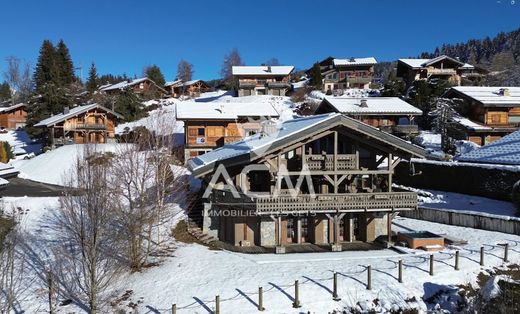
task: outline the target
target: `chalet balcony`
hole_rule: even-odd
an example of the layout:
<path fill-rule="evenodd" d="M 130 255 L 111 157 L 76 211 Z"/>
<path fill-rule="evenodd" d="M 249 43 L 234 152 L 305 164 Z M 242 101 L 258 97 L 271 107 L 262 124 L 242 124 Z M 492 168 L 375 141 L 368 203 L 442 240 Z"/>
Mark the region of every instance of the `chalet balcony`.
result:
<path fill-rule="evenodd" d="M 267 84 L 269 88 L 288 88 L 290 87 L 290 83 L 286 82 L 279 81 L 275 81 L 273 82 L 268 82 Z"/>
<path fill-rule="evenodd" d="M 434 68 L 432 69 L 428 69 L 428 75 L 456 75 L 457 73 L 455 69 L 442 69 Z"/>
<path fill-rule="evenodd" d="M 63 129 L 68 130 L 106 130 L 107 128 L 108 127 L 104 124 L 81 123 L 80 123 L 76 124 L 75 124 L 67 126 Z"/>
<path fill-rule="evenodd" d="M 419 129 L 417 125 L 394 125 L 392 126 L 379 126 L 380 130 L 388 133 L 395 134 L 414 134 L 419 133 Z"/>
<path fill-rule="evenodd" d="M 334 171 L 334 155 L 328 154 L 323 154 L 321 155 L 316 154 L 312 155 L 305 155 L 305 162 L 309 170 L 313 170 Z M 351 170 L 358 169 L 357 155 L 353 154 L 337 154 L 337 171 L 346 170 Z"/>
<path fill-rule="evenodd" d="M 230 207 L 237 209 L 250 210 L 255 211 L 256 215 L 278 215 L 301 214 L 335 213 L 340 212 L 369 212 L 399 210 L 412 210 L 417 209 L 417 194 L 413 192 L 394 192 L 338 194 L 317 194 L 313 195 L 305 194 L 294 196 L 282 194 L 277 196 L 269 195 L 250 195 L 240 194 L 239 198 L 233 197 L 232 193 L 228 191 L 218 190 L 213 190 L 213 198 L 212 202 L 216 205 Z"/>

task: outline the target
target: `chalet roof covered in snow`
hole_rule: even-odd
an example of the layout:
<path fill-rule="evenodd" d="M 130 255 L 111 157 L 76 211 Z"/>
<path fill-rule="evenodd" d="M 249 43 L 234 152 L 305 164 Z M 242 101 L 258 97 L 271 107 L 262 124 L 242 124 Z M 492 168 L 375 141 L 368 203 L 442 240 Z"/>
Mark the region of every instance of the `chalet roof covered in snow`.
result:
<path fill-rule="evenodd" d="M 373 65 L 377 64 L 377 60 L 373 57 L 368 57 L 364 58 L 358 58 L 338 59 L 334 59 L 333 62 L 334 66 L 340 66 L 361 65 Z"/>
<path fill-rule="evenodd" d="M 124 89 L 128 87 L 133 86 L 142 82 L 149 80 L 147 77 L 142 77 L 144 78 L 140 78 L 132 80 L 128 80 L 120 82 L 115 84 L 105 85 L 101 87 L 100 86 L 100 90 L 105 91 Z"/>
<path fill-rule="evenodd" d="M 475 68 L 471 65 L 466 63 L 464 63 L 458 60 L 445 55 L 441 55 L 432 59 L 415 58 L 409 59 L 411 58 L 405 59 L 399 59 L 399 61 L 407 65 L 412 68 L 416 69 L 425 68 L 442 60 L 448 60 L 453 62 L 459 64 L 460 67 L 465 68 Z"/>
<path fill-rule="evenodd" d="M 25 103 L 20 103 L 6 107 L 0 107 L 0 113 L 7 112 L 11 112 L 9 111 L 15 110 L 19 108 L 27 106 Z"/>
<path fill-rule="evenodd" d="M 165 87 L 174 86 L 178 85 L 178 84 L 182 83 L 182 80 L 175 80 L 173 81 L 169 81 L 165 83 Z"/>
<path fill-rule="evenodd" d="M 244 117 L 279 117 L 279 113 L 271 104 L 258 102 L 258 103 L 226 102 L 181 102 L 176 105 L 176 117 L 180 120 L 195 120 L 199 119 L 204 120 L 233 120 Z"/>
<path fill-rule="evenodd" d="M 98 104 L 87 104 L 89 105 L 78 106 L 70 109 L 67 113 L 63 112 L 59 114 L 52 116 L 41 121 L 34 125 L 36 127 L 47 127 L 64 121 L 70 118 L 84 113 L 94 109 L 100 109 L 113 115 L 122 120 L 123 116 L 105 107 Z"/>
<path fill-rule="evenodd" d="M 290 74 L 294 70 L 294 66 L 233 66 L 232 71 L 233 75 L 240 75 L 263 76 L 274 76 L 272 75 L 281 76 L 286 76 Z"/>
<path fill-rule="evenodd" d="M 205 84 L 205 82 L 199 79 L 195 80 L 192 80 L 184 82 L 182 80 L 178 80 L 166 83 L 165 86 L 169 87 L 170 86 L 176 88 L 174 87 L 179 87 L 183 86 L 186 87 L 199 83 Z"/>
<path fill-rule="evenodd" d="M 480 103 L 486 107 L 503 107 L 520 106 L 520 87 L 496 87 L 474 86 L 456 86 L 448 90 L 444 95 L 451 98 L 457 98 L 457 96 L 461 96 L 463 98 L 470 98 Z"/>
<path fill-rule="evenodd" d="M 490 144 L 481 147 L 462 155 L 458 159 L 459 161 L 481 163 L 501 164 L 512 165 L 520 165 L 520 131 L 516 131 Z"/>
<path fill-rule="evenodd" d="M 199 177 L 212 172 L 219 162 L 225 165 L 235 165 L 248 163 L 270 153 L 298 142 L 302 139 L 338 126 L 343 126 L 348 128 L 354 133 L 368 136 L 380 144 L 387 145 L 395 149 L 395 154 L 403 156 L 411 157 L 415 156 L 423 158 L 425 154 L 424 150 L 419 147 L 390 134 L 381 131 L 376 128 L 365 124 L 359 121 L 338 113 L 332 113 L 301 118 L 286 121 L 277 126 L 277 131 L 267 135 L 263 134 L 258 134 L 248 137 L 243 140 L 228 144 L 200 156 L 193 158 L 188 161 L 188 166 L 190 170 L 195 176 Z"/>
<path fill-rule="evenodd" d="M 330 107 L 333 111 L 349 115 L 379 115 L 383 114 L 388 115 L 421 115 L 422 111 L 401 99 L 397 97 L 367 97 L 363 98 L 343 97 L 325 97 L 320 106 L 321 107 Z"/>

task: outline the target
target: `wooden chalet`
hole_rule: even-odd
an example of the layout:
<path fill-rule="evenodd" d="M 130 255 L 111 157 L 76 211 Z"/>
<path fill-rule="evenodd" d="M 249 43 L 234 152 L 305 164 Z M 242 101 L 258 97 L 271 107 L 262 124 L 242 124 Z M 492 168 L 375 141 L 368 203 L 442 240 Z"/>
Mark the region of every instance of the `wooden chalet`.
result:
<path fill-rule="evenodd" d="M 415 117 L 422 115 L 422 111 L 401 99 L 397 97 L 368 97 L 364 98 L 342 97 L 331 97 L 324 97 L 324 99 L 315 112 L 317 114 L 337 112 L 361 121 L 367 124 L 378 128 L 383 131 L 397 135 L 411 135 L 419 132 L 418 126 L 415 123 Z"/>
<path fill-rule="evenodd" d="M 238 96 L 264 95 L 285 96 L 291 87 L 290 80 L 290 76 L 294 69 L 294 66 L 232 66 L 232 75 L 238 80 Z"/>
<path fill-rule="evenodd" d="M 6 107 L 0 107 L 0 128 L 5 129 L 17 129 L 25 127 L 27 118 L 27 106 L 24 102 L 10 106 Z"/>
<path fill-rule="evenodd" d="M 411 86 L 415 81 L 420 80 L 440 79 L 449 81 L 453 85 L 462 86 L 463 80 L 478 81 L 488 73 L 487 70 L 460 61 L 460 60 L 444 55 L 442 55 L 432 59 L 399 59 L 397 66 L 397 76 L 403 79 L 408 86 Z"/>
<path fill-rule="evenodd" d="M 128 80 L 114 84 L 103 85 L 98 90 L 109 95 L 116 95 L 120 93 L 125 90 L 132 90 L 134 93 L 149 96 L 147 95 L 152 95 L 158 97 L 164 97 L 168 95 L 168 93 L 163 87 L 159 86 L 153 81 L 147 77 L 136 79 Z"/>
<path fill-rule="evenodd" d="M 260 132 L 262 123 L 272 118 L 278 118 L 279 114 L 271 104 L 263 103 L 201 102 L 181 102 L 176 105 L 176 119 L 184 122 L 184 132 L 185 136 L 184 145 L 184 157 L 186 162 L 191 158 L 201 155 L 226 144 L 241 140 L 243 138 Z"/>
<path fill-rule="evenodd" d="M 520 87 L 493 87 L 471 86 L 458 86 L 448 90 L 442 97 L 453 99 L 458 99 L 462 102 L 459 111 L 460 117 L 453 117 L 454 122 L 450 128 L 450 135 L 457 139 L 468 140 L 480 145 L 485 145 L 493 142 L 519 129 L 520 125 Z"/>
<path fill-rule="evenodd" d="M 165 90 L 173 97 L 178 98 L 181 96 L 198 97 L 201 93 L 206 92 L 210 90 L 209 86 L 202 80 L 193 80 L 184 82 L 181 80 L 174 81 L 165 83 Z"/>
<path fill-rule="evenodd" d="M 368 89 L 373 79 L 374 73 L 374 67 L 377 63 L 376 59 L 372 57 L 360 58 L 354 58 L 342 59 L 329 57 L 319 62 L 320 66 L 323 83 L 323 92 L 341 90 L 353 88 L 358 89 Z M 310 74 L 310 70 L 307 70 L 308 74 Z"/>
<path fill-rule="evenodd" d="M 415 210 L 417 206 L 417 193 L 394 191 L 392 186 L 394 169 L 401 160 L 424 156 L 424 151 L 416 146 L 361 122 L 337 113 L 288 120 L 269 132 L 258 134 L 247 140 L 231 144 L 190 160 L 188 166 L 191 172 L 203 181 L 203 191 L 209 186 L 204 198 L 202 231 L 210 236 L 237 246 L 251 246 L 276 247 L 276 252 L 283 253 L 287 245 L 308 243 L 328 247 L 337 252 L 346 244 L 356 242 L 392 241 L 392 218 L 400 211 Z M 236 186 L 236 191 L 231 190 L 230 185 Z M 225 180 L 224 170 L 229 176 Z"/>
<path fill-rule="evenodd" d="M 123 118 L 121 115 L 113 111 L 98 104 L 89 104 L 87 105 L 79 106 L 69 109 L 67 106 L 62 113 L 52 116 L 37 123 L 35 127 L 47 128 L 49 132 L 49 138 L 52 146 L 58 146 L 66 144 L 101 143 L 115 142 L 115 128 L 117 121 Z"/>

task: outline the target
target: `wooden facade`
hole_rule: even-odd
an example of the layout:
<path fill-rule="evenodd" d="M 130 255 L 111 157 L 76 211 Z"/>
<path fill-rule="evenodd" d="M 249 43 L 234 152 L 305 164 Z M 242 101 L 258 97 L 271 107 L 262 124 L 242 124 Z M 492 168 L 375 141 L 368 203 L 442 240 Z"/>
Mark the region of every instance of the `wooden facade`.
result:
<path fill-rule="evenodd" d="M 78 144 L 95 143 L 99 144 L 113 142 L 115 141 L 115 127 L 119 119 L 122 119 L 122 116 L 108 109 L 98 105 L 87 105 L 70 109 L 66 108 L 62 114 L 44 120 L 35 126 L 46 127 L 49 133 L 49 139 L 52 146 L 59 146 L 67 144 Z"/>
<path fill-rule="evenodd" d="M 116 95 L 120 94 L 122 90 L 126 90 L 131 89 L 135 94 L 142 95 L 148 97 L 164 97 L 168 95 L 168 92 L 164 88 L 159 86 L 153 81 L 147 78 L 143 78 L 139 79 L 130 80 L 106 86 L 101 86 L 100 91 L 105 93 L 109 95 Z"/>
<path fill-rule="evenodd" d="M 257 67 L 253 66 L 251 67 L 242 66 L 238 67 L 233 67 L 233 76 L 238 82 L 238 97 L 247 96 L 262 95 L 285 96 L 291 87 L 290 78 L 291 80 L 291 73 L 294 67 L 278 66 L 261 66 Z M 251 68 L 251 71 L 240 71 L 242 72 L 235 71 L 235 68 Z M 283 72 L 276 71 L 275 68 L 289 68 L 290 70 Z"/>
<path fill-rule="evenodd" d="M 212 181 L 214 185 L 204 211 L 204 231 L 222 241 L 241 246 L 276 246 L 279 253 L 284 252 L 283 246 L 293 244 L 312 243 L 320 245 L 331 245 L 332 250 L 340 250 L 342 242 L 372 242 L 377 240 L 392 242 L 391 221 L 398 211 L 417 209 L 417 193 L 394 191 L 392 186 L 394 169 L 402 158 L 421 157 L 422 151 L 414 147 L 411 152 L 403 148 L 413 146 L 372 128 L 368 129 L 358 122 L 337 114 L 312 131 L 296 132 L 290 141 L 285 138 L 268 150 L 248 161 L 235 155 L 228 161 L 224 158 L 219 161 L 225 168 L 238 190 L 238 197 L 228 190 L 223 179 L 215 181 L 214 172 L 195 169 L 194 173 L 207 183 Z M 245 167 L 258 167 L 253 171 L 244 172 Z M 307 173 L 304 180 L 301 173 Z M 362 129 L 372 134 L 363 133 Z"/>
<path fill-rule="evenodd" d="M 475 123 L 476 127 L 470 127 L 459 124 L 452 125 L 450 132 L 453 137 L 457 139 L 468 140 L 482 146 L 493 142 L 517 130 L 520 126 L 520 105 L 511 103 L 509 105 L 506 101 L 498 106 L 494 105 L 487 105 L 469 96 L 454 89 L 450 89 L 445 93 L 443 97 L 454 99 L 459 99 L 461 102 L 459 113 L 464 117 Z M 502 93 L 505 91 L 499 91 L 497 87 L 497 93 Z"/>
<path fill-rule="evenodd" d="M 258 133 L 261 129 L 260 121 L 256 122 L 250 122 L 244 118 L 237 120 L 224 120 L 220 119 L 216 120 L 209 119 L 203 120 L 194 119 L 184 120 L 184 128 L 185 138 L 184 155 L 185 161 L 227 144 L 243 139 L 244 137 Z"/>
<path fill-rule="evenodd" d="M 0 128 L 5 129 L 9 129 L 13 130 L 25 127 L 27 118 L 27 106 L 24 104 L 18 104 L 8 107 L 0 108 Z"/>
<path fill-rule="evenodd" d="M 371 83 L 374 77 L 374 67 L 377 62 L 372 58 L 366 58 L 358 59 L 354 58 L 346 59 L 336 59 L 332 57 L 329 57 L 319 62 L 322 78 L 322 88 L 323 92 L 340 92 L 343 90 L 354 88 L 355 89 L 369 89 Z M 306 74 L 311 75 L 311 69 L 309 69 Z M 343 63 L 334 61 L 349 61 Z"/>
<path fill-rule="evenodd" d="M 173 97 L 178 98 L 182 96 L 188 96 L 192 98 L 199 97 L 201 93 L 208 92 L 210 89 L 208 85 L 204 81 L 200 80 L 195 80 L 186 82 L 179 81 L 173 82 L 165 86 L 166 91 Z"/>
<path fill-rule="evenodd" d="M 477 81 L 483 78 L 487 73 L 487 71 L 481 68 L 470 65 L 453 58 L 446 56 L 440 56 L 432 59 L 415 59 L 414 64 L 415 63 L 422 63 L 413 66 L 410 64 L 414 59 L 402 59 L 398 60 L 397 69 L 397 76 L 403 79 L 408 86 L 411 86 L 416 80 L 424 80 L 439 79 L 448 81 L 451 85 L 458 86 L 463 85 L 464 80 L 473 81 Z"/>

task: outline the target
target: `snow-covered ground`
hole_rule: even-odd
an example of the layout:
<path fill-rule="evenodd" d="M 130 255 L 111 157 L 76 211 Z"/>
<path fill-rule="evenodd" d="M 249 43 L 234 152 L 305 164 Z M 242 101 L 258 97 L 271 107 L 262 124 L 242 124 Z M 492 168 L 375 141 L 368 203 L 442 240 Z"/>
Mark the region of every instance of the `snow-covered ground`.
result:
<path fill-rule="evenodd" d="M 53 184 L 61 185 L 65 183 L 65 176 L 68 175 L 73 168 L 76 160 L 84 151 L 85 146 L 81 144 L 76 144 L 72 145 L 66 145 L 46 152 L 28 160 L 16 160 L 12 162 L 15 168 L 20 171 L 19 177 L 36 181 Z M 97 151 L 104 152 L 115 152 L 123 144 L 98 144 L 92 147 Z"/>
<path fill-rule="evenodd" d="M 206 313 L 215 309 L 214 297 L 219 294 L 221 311 L 225 313 L 239 313 L 256 312 L 257 288 L 263 286 L 265 313 L 322 313 L 354 306 L 365 311 L 372 309 L 382 312 L 398 308 L 417 308 L 422 313 L 436 306 L 422 300 L 440 290 L 457 290 L 456 284 L 476 283 L 476 277 L 479 272 L 502 264 L 503 248 L 497 244 L 510 243 L 509 257 L 512 263 L 520 263 L 520 236 L 446 225 L 404 218 L 395 218 L 394 231 L 426 230 L 467 240 L 468 244 L 462 247 L 449 247 L 435 254 L 435 276 L 429 276 L 429 253 L 411 250 L 404 255 L 391 250 L 370 251 L 366 252 L 312 253 L 278 255 L 272 254 L 253 255 L 211 250 L 197 244 L 175 243 L 178 249 L 158 266 L 146 269 L 140 273 L 128 273 L 112 283 L 109 292 L 113 299 L 120 297 L 127 291 L 131 291 L 129 298 L 118 306 L 130 311 L 128 305 L 132 302 L 138 305 L 138 313 L 167 313 L 175 302 L 180 313 Z M 4 202 L 27 210 L 23 222 L 26 230 L 34 236 L 51 237 L 46 219 L 58 205 L 58 198 L 4 198 Z M 46 295 L 36 275 L 31 273 L 26 276 L 29 287 L 24 293 L 20 306 L 27 314 L 46 310 Z M 333 301 L 331 295 L 333 271 L 338 273 L 338 289 L 341 300 L 337 302 Z M 292 308 L 295 280 L 299 280 L 301 308 L 297 309 Z M 397 283 L 397 261 L 403 258 L 404 266 L 404 283 Z M 454 252 L 457 248 L 461 252 L 460 271 L 453 270 Z M 372 290 L 366 290 L 367 271 L 365 265 L 372 265 Z M 449 300 L 443 299 L 438 301 L 449 311 L 455 307 L 456 298 Z M 479 250 L 482 245 L 485 249 L 485 267 L 479 266 Z M 74 305 L 59 307 L 62 313 L 77 311 Z M 105 312 L 115 310 L 106 308 Z"/>
<path fill-rule="evenodd" d="M 419 202 L 422 207 L 441 209 L 450 209 L 468 212 L 474 212 L 505 216 L 516 216 L 517 211 L 515 207 L 511 202 L 496 200 L 488 198 L 457 193 L 432 190 L 421 190 L 424 192 L 419 195 Z"/>
<path fill-rule="evenodd" d="M 33 153 L 36 154 L 41 151 L 42 145 L 33 142 L 25 131 L 21 130 L 11 130 L 6 133 L 0 133 L 0 141 L 8 142 L 13 149 L 16 159 L 21 159 L 27 154 Z"/>

